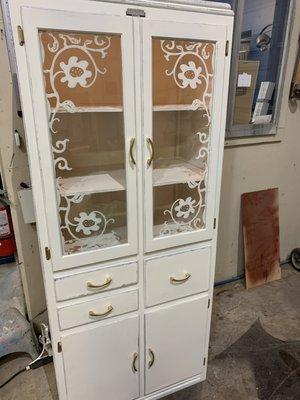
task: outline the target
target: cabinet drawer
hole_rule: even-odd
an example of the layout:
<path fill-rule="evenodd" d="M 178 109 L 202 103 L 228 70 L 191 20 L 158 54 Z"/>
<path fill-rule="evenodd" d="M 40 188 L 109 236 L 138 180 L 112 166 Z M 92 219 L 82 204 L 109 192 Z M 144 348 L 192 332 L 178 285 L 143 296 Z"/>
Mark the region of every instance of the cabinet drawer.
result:
<path fill-rule="evenodd" d="M 134 311 L 138 309 L 138 290 L 121 293 L 117 295 L 95 299 L 70 306 L 64 307 L 58 310 L 59 323 L 62 330 L 81 325 L 105 319 L 130 312 Z"/>
<path fill-rule="evenodd" d="M 137 283 L 138 278 L 137 269 L 137 262 L 104 268 L 103 267 L 89 272 L 79 273 L 71 276 L 55 279 L 55 287 L 57 300 L 60 301 L 87 295 L 134 284 Z"/>
<path fill-rule="evenodd" d="M 174 254 L 168 254 L 162 257 L 150 259 L 145 262 L 146 290 L 146 305 L 151 306 L 204 291 L 208 290 L 209 284 L 210 257 L 211 251 L 210 246 Z"/>

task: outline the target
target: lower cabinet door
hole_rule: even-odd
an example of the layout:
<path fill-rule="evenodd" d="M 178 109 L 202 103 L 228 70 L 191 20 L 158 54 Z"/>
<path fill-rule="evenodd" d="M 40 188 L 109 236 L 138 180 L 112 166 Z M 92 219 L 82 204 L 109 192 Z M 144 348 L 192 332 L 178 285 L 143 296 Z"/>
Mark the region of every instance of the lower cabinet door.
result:
<path fill-rule="evenodd" d="M 101 399 L 110 400 L 131 400 L 139 397 L 139 385 L 138 360 L 137 355 L 138 351 L 138 344 L 139 324 L 138 317 L 129 317 L 120 321 L 111 322 L 102 326 L 93 327 L 89 326 L 83 329 L 79 332 L 66 335 L 62 338 L 62 351 L 66 378 L 67 396 L 68 400 L 97 400 Z"/>
<path fill-rule="evenodd" d="M 194 376 L 200 374 L 204 369 L 203 363 L 204 357 L 207 320 L 207 314 L 208 296 L 185 301 L 179 304 L 167 306 L 152 311 L 148 311 L 145 317 L 146 335 L 146 394 L 150 393 Z"/>

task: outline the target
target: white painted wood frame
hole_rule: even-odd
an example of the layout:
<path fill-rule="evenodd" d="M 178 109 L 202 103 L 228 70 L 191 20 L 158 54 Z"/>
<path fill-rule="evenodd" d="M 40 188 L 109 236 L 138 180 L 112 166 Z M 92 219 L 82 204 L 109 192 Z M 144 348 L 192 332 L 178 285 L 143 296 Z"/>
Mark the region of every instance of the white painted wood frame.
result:
<path fill-rule="evenodd" d="M 87 400 L 97 400 L 100 391 L 106 399 L 138 400 L 155 400 L 204 380 L 206 375 L 217 235 L 217 229 L 213 229 L 213 219 L 218 217 L 230 60 L 230 50 L 225 57 L 225 43 L 232 40 L 233 13 L 227 5 L 206 2 L 200 5 L 192 2 L 172 3 L 149 1 L 111 2 L 55 0 L 49 3 L 45 0 L 7 0 L 16 54 L 20 88 L 38 231 L 54 357 L 56 377 L 60 400 L 76 400 L 85 385 Z M 126 142 L 126 154 L 128 155 L 130 138 L 136 137 L 134 152 L 137 167 L 127 164 L 128 216 L 130 232 L 128 245 L 67 256 L 62 256 L 58 222 L 53 220 L 57 215 L 54 186 L 54 174 L 51 162 L 46 110 L 44 95 L 40 54 L 37 32 L 38 28 L 66 29 L 90 32 L 116 32 L 123 36 L 123 76 Z M 151 94 L 149 76 L 150 51 L 149 40 L 151 34 L 211 40 L 216 43 L 215 77 L 214 84 L 217 95 L 213 96 L 212 151 L 210 160 L 211 180 L 209 195 L 210 201 L 207 218 L 207 230 L 165 239 L 157 246 L 150 235 L 149 191 L 152 186 L 150 171 L 144 168 L 149 151 L 145 149 L 145 137 L 152 133 L 149 125 Z M 191 284 L 190 289 L 176 295 L 154 294 L 155 305 L 146 305 L 147 279 L 147 262 L 154 259 L 161 260 L 162 268 L 173 268 L 163 261 L 180 254 L 180 263 L 169 273 L 177 277 L 191 266 L 191 280 L 195 274 L 195 260 L 191 258 L 197 251 L 206 253 L 208 248 L 210 255 L 204 257 L 198 268 L 207 268 L 201 276 L 208 278 L 207 284 L 196 288 Z M 189 374 L 179 369 L 168 376 L 161 366 L 169 364 L 167 359 L 160 361 L 160 350 L 169 343 L 168 329 L 158 329 L 157 321 L 166 313 L 190 342 L 185 360 Z M 109 271 L 131 263 L 138 264 L 137 282 L 134 278 L 122 285 L 117 281 L 116 286 L 106 286 L 87 294 L 80 289 L 79 296 L 76 284 L 63 300 L 57 298 L 55 287 L 58 281 L 83 277 L 85 283 L 106 283 L 107 275 L 97 275 L 97 271 Z M 146 18 L 126 15 L 127 9 L 134 8 L 145 11 Z M 25 45 L 19 45 L 18 26 L 24 27 Z M 184 323 L 195 324 L 195 330 L 189 333 L 184 331 Z M 199 315 L 201 322 L 189 319 L 189 313 Z M 46 258 L 45 246 L 51 249 L 51 259 Z M 150 343 L 156 358 L 151 360 L 149 350 Z M 60 317 L 67 325 L 64 330 L 60 325 Z M 125 299 L 120 307 L 115 299 Z M 42 140 L 38 139 L 38 132 L 44 132 Z M 200 369 L 194 369 L 197 362 L 197 353 Z M 174 343 L 180 344 L 180 338 L 176 337 Z M 176 360 L 176 345 L 172 349 Z M 161 279 L 169 276 L 161 273 Z M 109 378 L 115 385 L 109 384 Z M 101 369 L 104 373 L 101 380 Z"/>

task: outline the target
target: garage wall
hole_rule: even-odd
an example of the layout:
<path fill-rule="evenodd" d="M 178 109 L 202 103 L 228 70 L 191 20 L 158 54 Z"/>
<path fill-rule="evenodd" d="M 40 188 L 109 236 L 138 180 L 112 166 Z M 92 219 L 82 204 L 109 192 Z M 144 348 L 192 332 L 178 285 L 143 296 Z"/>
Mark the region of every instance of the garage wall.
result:
<path fill-rule="evenodd" d="M 295 17 L 290 43 L 291 45 L 288 56 L 287 71 L 285 79 L 282 105 L 281 110 L 278 136 L 282 138 L 281 142 L 275 143 L 255 144 L 255 137 L 252 145 L 227 147 L 224 153 L 223 174 L 219 223 L 219 237 L 215 281 L 227 279 L 243 273 L 244 268 L 243 257 L 243 246 L 240 210 L 240 199 L 242 193 L 274 187 L 278 187 L 280 198 L 279 202 L 280 212 L 280 220 L 281 260 L 286 260 L 293 248 L 300 245 L 300 103 L 291 103 L 287 100 L 296 56 L 298 39 L 300 31 L 300 0 L 296 0 Z"/>

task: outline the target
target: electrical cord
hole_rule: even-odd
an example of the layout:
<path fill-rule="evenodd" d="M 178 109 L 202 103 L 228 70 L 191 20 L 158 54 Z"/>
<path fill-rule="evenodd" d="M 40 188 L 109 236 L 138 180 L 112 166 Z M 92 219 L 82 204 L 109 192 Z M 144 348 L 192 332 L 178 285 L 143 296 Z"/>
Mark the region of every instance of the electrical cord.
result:
<path fill-rule="evenodd" d="M 26 371 L 26 367 L 20 370 L 9 378 L 9 379 L 2 384 L 0 385 L 0 389 L 1 389 L 7 384 L 20 374 Z"/>
<path fill-rule="evenodd" d="M 28 365 L 10 377 L 10 378 L 0 385 L 0 389 L 1 389 L 7 384 L 20 374 L 26 371 L 36 369 L 49 363 L 52 362 L 53 358 L 54 357 L 47 355 L 49 356 L 47 356 L 40 358 L 37 359 L 33 361 Z"/>

